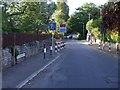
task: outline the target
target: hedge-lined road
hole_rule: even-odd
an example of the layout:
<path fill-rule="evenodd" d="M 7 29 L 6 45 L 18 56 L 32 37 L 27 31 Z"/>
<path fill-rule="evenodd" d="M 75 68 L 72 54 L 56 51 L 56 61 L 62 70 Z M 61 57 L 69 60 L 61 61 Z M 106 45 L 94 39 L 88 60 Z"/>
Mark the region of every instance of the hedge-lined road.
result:
<path fill-rule="evenodd" d="M 65 87 L 70 88 L 117 88 L 118 86 L 118 60 L 115 58 L 111 56 L 101 52 L 99 52 L 99 50 L 94 49 L 94 48 L 87 45 L 82 44 L 82 42 L 75 40 L 71 40 L 67 42 L 67 45 L 65 49 L 60 57 L 56 59 L 57 60 L 46 69 L 31 81 L 23 87 L 26 88 L 67 88 Z"/>

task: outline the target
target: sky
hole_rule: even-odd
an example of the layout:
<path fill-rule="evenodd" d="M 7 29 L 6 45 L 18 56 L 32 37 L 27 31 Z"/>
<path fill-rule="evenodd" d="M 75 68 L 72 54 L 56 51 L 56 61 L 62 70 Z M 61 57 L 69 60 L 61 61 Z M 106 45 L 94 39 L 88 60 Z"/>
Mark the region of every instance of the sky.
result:
<path fill-rule="evenodd" d="M 68 2 L 69 10 L 70 8 L 69 15 L 71 15 L 74 11 L 75 13 L 75 9 L 79 7 L 85 3 L 88 2 L 92 2 L 97 5 L 101 5 L 102 3 L 102 5 L 108 1 L 109 0 L 67 0 Z M 55 1 L 57 0 L 52 0 Z"/>

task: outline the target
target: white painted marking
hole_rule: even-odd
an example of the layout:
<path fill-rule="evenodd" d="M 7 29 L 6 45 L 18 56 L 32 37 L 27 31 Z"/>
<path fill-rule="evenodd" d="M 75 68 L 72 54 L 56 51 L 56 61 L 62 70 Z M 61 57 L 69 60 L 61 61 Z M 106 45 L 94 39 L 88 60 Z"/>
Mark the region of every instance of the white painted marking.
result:
<path fill-rule="evenodd" d="M 15 87 L 17 88 L 21 88 L 31 80 L 36 76 L 42 71 L 45 69 L 51 64 L 59 58 L 62 54 L 58 56 L 46 65 L 42 68 L 35 72 L 27 78 L 22 82 Z"/>

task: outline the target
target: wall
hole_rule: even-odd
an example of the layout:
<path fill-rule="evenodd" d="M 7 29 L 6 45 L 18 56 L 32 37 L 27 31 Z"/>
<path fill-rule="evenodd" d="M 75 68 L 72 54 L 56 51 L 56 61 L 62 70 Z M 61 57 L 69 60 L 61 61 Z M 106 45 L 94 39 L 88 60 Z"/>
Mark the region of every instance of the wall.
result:
<path fill-rule="evenodd" d="M 38 41 L 34 41 L 32 42 L 19 45 L 15 45 L 15 49 L 20 53 L 18 54 L 25 53 L 26 54 L 26 58 L 30 57 L 31 56 L 35 55 L 41 52 L 42 54 L 43 46 L 44 44 L 48 45 L 45 47 L 49 47 L 50 45 L 50 39 L 45 39 L 47 40 Z M 13 64 L 13 59 L 14 61 L 13 57 L 14 58 L 12 55 L 10 48 L 7 47 L 3 49 L 2 52 L 2 65 L 3 69 L 9 67 Z M 20 62 L 26 59 L 22 58 L 22 59 L 18 59 L 18 62 Z"/>

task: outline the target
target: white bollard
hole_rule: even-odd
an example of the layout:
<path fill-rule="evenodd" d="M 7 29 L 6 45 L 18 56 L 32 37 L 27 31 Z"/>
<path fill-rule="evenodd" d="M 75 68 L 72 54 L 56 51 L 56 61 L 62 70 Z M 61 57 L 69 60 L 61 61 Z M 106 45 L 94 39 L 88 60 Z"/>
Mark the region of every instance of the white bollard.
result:
<path fill-rule="evenodd" d="M 53 50 L 52 46 L 50 46 L 50 55 L 52 55 L 52 50 Z"/>
<path fill-rule="evenodd" d="M 55 45 L 55 53 L 57 53 L 57 45 Z"/>
<path fill-rule="evenodd" d="M 118 55 L 119 49 L 119 43 L 116 43 L 116 49 Z"/>
<path fill-rule="evenodd" d="M 43 48 L 44 56 L 44 60 L 45 58 L 45 57 L 47 50 L 45 46 L 45 43 L 44 45 L 44 50 Z"/>
<path fill-rule="evenodd" d="M 97 48 L 101 49 L 101 42 L 99 42 L 99 47 Z"/>
<path fill-rule="evenodd" d="M 105 43 L 103 43 L 102 47 L 103 51 L 105 47 Z"/>
<path fill-rule="evenodd" d="M 111 43 L 109 43 L 109 52 L 111 52 Z"/>

